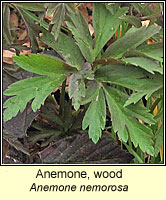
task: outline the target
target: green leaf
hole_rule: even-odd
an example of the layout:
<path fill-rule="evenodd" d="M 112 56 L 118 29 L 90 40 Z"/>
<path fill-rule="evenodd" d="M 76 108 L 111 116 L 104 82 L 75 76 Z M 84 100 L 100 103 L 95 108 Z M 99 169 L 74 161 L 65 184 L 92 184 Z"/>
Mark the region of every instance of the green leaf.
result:
<path fill-rule="evenodd" d="M 19 111 L 23 112 L 27 104 L 30 100 L 34 98 L 33 102 L 32 103 L 32 108 L 34 112 L 41 107 L 48 95 L 52 92 L 54 88 L 58 87 L 60 84 L 70 72 L 74 72 L 74 69 L 61 62 L 47 56 L 43 55 L 29 54 L 29 57 L 27 56 L 22 55 L 14 57 L 14 61 L 22 68 L 28 71 L 35 73 L 46 76 L 43 76 L 35 77 L 19 81 L 9 86 L 7 90 L 5 90 L 4 95 L 9 96 L 14 96 L 10 98 L 4 103 L 4 108 L 8 108 L 4 111 L 4 120 L 7 121 L 11 119 L 12 117 L 16 116 Z"/>
<path fill-rule="evenodd" d="M 133 49 L 131 48 L 135 48 L 154 35 L 159 32 L 160 28 L 153 25 L 147 28 L 144 26 L 140 28 L 136 29 L 135 27 L 134 31 L 130 31 L 133 29 L 128 30 L 131 32 L 127 32 L 125 36 L 119 39 L 109 46 L 105 52 L 102 57 L 105 58 L 110 57 L 115 58 L 119 58 L 127 51 Z"/>
<path fill-rule="evenodd" d="M 100 89 L 98 97 L 96 100 L 97 101 L 92 101 L 87 110 L 82 123 L 82 129 L 85 130 L 89 125 L 89 132 L 88 130 L 89 135 L 89 139 L 90 137 L 94 143 L 97 143 L 102 134 L 102 129 L 103 131 L 105 127 L 106 113 L 106 107 L 104 95 L 102 89 Z"/>
<path fill-rule="evenodd" d="M 129 65 L 111 64 L 112 65 L 107 65 L 102 67 L 96 71 L 95 76 L 95 78 L 99 81 L 108 82 L 112 83 L 128 88 L 136 91 L 143 92 L 146 96 L 145 98 L 147 99 L 154 93 L 162 89 L 163 87 L 163 77 L 162 75 L 157 73 L 153 75 L 150 73 L 140 68 L 133 66 Z"/>
<path fill-rule="evenodd" d="M 141 20 L 134 16 L 132 16 L 126 15 L 128 16 L 124 16 L 120 17 L 121 20 L 125 22 L 129 23 L 133 25 L 137 28 L 140 28 L 142 26 L 141 21 Z"/>
<path fill-rule="evenodd" d="M 78 74 L 72 74 L 69 81 L 69 97 L 72 98 L 72 103 L 74 106 L 75 110 L 78 110 L 80 106 L 81 98 L 81 97 L 85 97 L 85 84 L 83 80 L 82 80 L 80 75 Z"/>
<path fill-rule="evenodd" d="M 142 100 L 142 97 L 147 93 L 141 92 L 136 92 L 132 94 L 125 103 L 124 106 L 125 107 L 133 103 L 136 104 L 141 98 Z"/>
<path fill-rule="evenodd" d="M 47 11 L 47 15 L 49 16 L 55 11 L 57 7 L 62 6 L 66 7 L 65 8 L 65 12 L 68 11 L 70 13 L 75 13 L 76 10 L 75 9 L 74 5 L 70 3 L 49 3 Z"/>
<path fill-rule="evenodd" d="M 22 68 L 27 71 L 41 75 L 47 75 L 55 77 L 55 76 L 57 77 L 62 74 L 65 76 L 70 72 L 74 72 L 77 71 L 76 69 L 66 64 L 61 61 L 56 59 L 56 58 L 45 55 L 39 54 L 30 54 L 27 56 L 23 55 L 12 57 L 14 58 L 14 62 Z"/>
<path fill-rule="evenodd" d="M 32 50 L 33 52 L 37 52 L 38 48 L 38 41 L 37 43 L 36 37 L 39 35 L 40 29 L 39 25 L 34 23 L 34 22 L 30 16 L 29 15 L 27 11 L 22 8 L 17 8 L 17 9 L 19 12 L 25 23 L 27 29 L 28 35 L 30 38 Z"/>
<path fill-rule="evenodd" d="M 81 103 L 79 104 L 83 105 L 88 103 L 92 101 L 95 101 L 98 95 L 99 91 L 99 85 L 96 80 L 90 80 L 92 81 L 88 81 L 86 85 L 85 96 L 86 97 L 81 98 Z"/>
<path fill-rule="evenodd" d="M 158 128 L 157 132 L 155 134 L 154 146 L 155 150 L 155 154 L 156 158 L 158 154 L 159 153 L 163 146 L 163 137 L 164 131 L 163 122 L 164 124 L 163 119 L 164 114 L 163 107 L 163 97 L 162 99 L 161 103 L 162 101 L 161 108 L 159 105 L 160 110 L 159 108 L 157 115 L 156 114 L 155 118 L 157 122 L 157 124 L 156 124 Z"/>
<path fill-rule="evenodd" d="M 113 16 L 114 14 L 114 9 L 115 11 L 114 7 L 115 9 L 114 4 L 115 3 L 111 4 L 105 3 L 105 6 L 108 11 L 109 9 L 109 11 Z"/>
<path fill-rule="evenodd" d="M 83 66 L 81 70 L 80 70 L 76 73 L 72 74 L 69 81 L 69 97 L 72 98 L 72 102 L 74 106 L 75 109 L 78 110 L 81 104 L 83 96 L 84 98 L 85 96 L 85 86 L 84 79 L 86 79 L 93 80 L 94 78 L 93 71 L 91 70 L 91 66 L 90 64 L 86 62 Z"/>
<path fill-rule="evenodd" d="M 139 3 L 131 3 L 134 8 L 139 12 L 141 12 L 142 8 L 141 4 Z"/>
<path fill-rule="evenodd" d="M 69 13 L 69 14 L 72 13 L 72 14 L 76 12 L 75 6 L 73 4 L 69 3 L 65 3 L 66 9 Z"/>
<path fill-rule="evenodd" d="M 79 74 L 83 77 L 82 78 L 90 80 L 94 80 L 94 73 L 92 69 L 92 66 L 87 62 L 85 63 L 83 64 L 85 65 L 83 65 L 81 70 L 79 70 Z"/>
<path fill-rule="evenodd" d="M 11 3 L 14 5 L 18 7 L 26 9 L 32 11 L 44 11 L 45 9 L 44 3 L 39 2 L 41 3 L 29 3 L 25 2 L 27 3 Z"/>
<path fill-rule="evenodd" d="M 72 32 L 76 41 L 77 42 L 80 49 L 82 53 L 85 58 L 89 63 L 93 63 L 93 62 L 95 59 L 94 51 L 92 47 L 92 40 L 88 27 L 88 25 L 81 13 L 78 10 L 78 12 L 74 14 L 70 13 L 69 17 L 71 18 L 72 22 L 66 21 L 66 23 L 69 28 Z"/>
<path fill-rule="evenodd" d="M 144 162 L 140 156 L 133 150 L 133 148 L 128 145 L 124 142 L 123 143 L 129 152 L 137 159 L 140 164 L 143 164 Z"/>
<path fill-rule="evenodd" d="M 49 28 L 49 24 L 42 20 L 40 20 L 42 19 L 36 16 L 36 15 L 31 12 L 27 10 L 24 10 L 24 11 L 30 20 L 32 21 L 32 20 L 36 22 L 40 23 L 41 27 L 42 25 L 47 31 Z"/>
<path fill-rule="evenodd" d="M 54 49 L 55 50 L 64 58 L 66 62 L 72 66 L 77 68 L 78 70 L 81 69 L 84 62 L 84 59 L 79 48 L 78 47 L 75 43 L 73 39 L 66 35 L 62 33 L 59 33 L 58 39 L 56 42 L 54 36 L 50 33 L 48 33 L 44 35 L 39 39 L 43 42 Z"/>
<path fill-rule="evenodd" d="M 140 69 L 137 67 L 129 65 L 115 64 L 110 64 L 108 65 L 103 66 L 95 72 L 95 78 L 99 81 L 109 82 L 117 84 L 123 86 L 133 89 L 135 89 L 135 86 L 137 86 L 137 84 L 140 84 L 143 78 L 151 74 L 142 69 Z"/>
<path fill-rule="evenodd" d="M 43 77 L 35 77 L 19 81 L 9 86 L 7 90 L 4 93 L 4 95 L 9 96 L 14 96 L 10 98 L 4 103 L 4 108 L 8 108 L 4 111 L 4 121 L 7 121 L 16 116 L 19 111 L 23 112 L 27 104 L 30 100 L 34 98 L 33 102 L 32 103 L 32 108 L 34 112 L 41 107 L 47 97 L 53 90 L 55 88 L 64 80 L 64 76 L 63 76 L 56 80 L 49 77 L 45 77 L 41 76 Z"/>
<path fill-rule="evenodd" d="M 111 14 L 115 15 L 113 14 L 116 13 L 120 7 L 121 5 L 121 3 L 116 3 L 118 2 L 114 3 L 105 3 L 106 8 L 111 12 Z"/>
<path fill-rule="evenodd" d="M 131 112 L 128 112 L 131 116 L 136 117 L 138 119 L 142 120 L 147 123 L 151 124 L 155 124 L 157 122 L 153 119 L 154 117 L 151 113 L 150 115 L 150 110 L 149 110 L 145 107 L 144 106 L 142 102 L 141 101 L 137 103 L 135 104 L 136 105 L 132 104 L 127 107 L 130 111 Z M 126 96 L 127 98 L 127 95 Z"/>
<path fill-rule="evenodd" d="M 59 7 L 59 3 L 49 3 L 47 10 L 47 15 L 50 16 L 53 12 L 53 10 L 54 12 L 57 7 L 58 5 Z"/>
<path fill-rule="evenodd" d="M 159 62 L 151 59 L 150 58 L 142 57 L 131 57 L 127 58 L 121 59 L 127 63 L 129 63 L 133 65 L 138 66 L 144 69 L 153 74 L 154 74 L 154 71 L 159 72 L 161 74 L 163 74 L 163 70 L 159 64 Z"/>
<path fill-rule="evenodd" d="M 12 42 L 13 41 L 12 36 L 10 30 L 10 23 L 9 25 L 10 19 L 10 10 L 8 6 L 6 5 L 4 5 L 3 8 L 3 35 L 8 45 L 9 43 L 9 46 Z"/>
<path fill-rule="evenodd" d="M 157 157 L 158 154 L 162 148 L 163 142 L 163 123 L 157 132 L 156 131 L 155 140 L 154 148 L 155 150 L 155 156 Z"/>
<path fill-rule="evenodd" d="M 163 42 L 155 42 L 157 43 L 148 44 L 139 46 L 136 50 L 139 52 L 143 53 L 149 57 L 150 57 L 157 60 L 161 62 L 163 61 L 162 56 L 163 58 Z"/>
<path fill-rule="evenodd" d="M 58 36 L 59 36 L 60 30 L 61 27 L 64 22 L 65 16 L 65 7 L 64 3 L 62 3 L 58 5 L 56 9 L 56 11 L 53 16 L 51 23 L 52 24 L 54 24 L 52 28 L 52 31 L 54 35 L 55 40 L 57 40 Z"/>
<path fill-rule="evenodd" d="M 119 25 L 120 25 L 120 21 L 119 17 L 121 16 L 128 11 L 128 8 L 124 7 L 123 8 L 119 8 L 117 12 L 113 14 L 107 9 L 103 3 L 94 3 L 93 6 L 93 24 L 95 32 L 95 49 L 94 47 L 95 52 L 95 56 L 97 56 L 101 50 L 108 41 L 113 35 L 116 31 Z"/>
<path fill-rule="evenodd" d="M 106 97 L 110 113 L 111 113 L 112 124 L 115 132 L 118 132 L 118 135 L 121 140 L 122 138 L 122 141 L 127 142 L 128 140 L 128 134 L 130 134 L 130 136 L 131 140 L 136 148 L 139 145 L 142 151 L 147 153 L 151 155 L 154 155 L 154 149 L 153 145 L 154 145 L 153 139 L 154 137 L 152 131 L 149 127 L 142 124 L 135 119 L 135 117 L 140 117 L 145 120 L 148 121 L 152 119 L 150 114 L 148 114 L 146 108 L 140 110 L 140 108 L 135 105 L 135 108 L 136 112 L 134 112 L 134 107 L 126 107 L 124 108 L 123 106 L 128 97 L 127 96 L 127 95 L 120 91 L 114 88 L 111 88 L 107 86 L 104 86 L 105 94 L 106 92 Z M 139 116 L 138 114 L 139 111 Z"/>

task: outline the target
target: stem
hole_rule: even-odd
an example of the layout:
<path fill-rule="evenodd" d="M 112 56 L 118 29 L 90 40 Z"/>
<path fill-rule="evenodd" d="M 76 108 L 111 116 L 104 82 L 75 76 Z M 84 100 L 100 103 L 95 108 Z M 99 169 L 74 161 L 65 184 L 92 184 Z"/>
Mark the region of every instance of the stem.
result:
<path fill-rule="evenodd" d="M 144 163 L 140 156 L 129 146 L 124 142 L 123 143 L 131 154 L 137 159 L 139 163 Z"/>
<path fill-rule="evenodd" d="M 96 65 L 102 64 L 103 65 L 112 64 L 117 63 L 124 64 L 124 62 L 116 59 L 110 58 L 107 58 L 103 59 L 95 60 L 92 66 L 92 69 L 94 69 Z"/>
<path fill-rule="evenodd" d="M 55 24 L 51 24 L 50 23 L 48 32 L 50 32 L 51 34 L 52 29 L 54 25 Z"/>
<path fill-rule="evenodd" d="M 154 113 L 153 112 L 158 103 L 160 102 L 161 98 L 158 98 L 153 104 L 150 110 L 150 113 Z"/>
<path fill-rule="evenodd" d="M 64 114 L 64 110 L 65 96 L 65 91 L 66 83 L 66 79 L 65 79 L 62 84 L 61 92 L 60 97 L 60 107 L 59 112 L 62 117 L 63 120 Z"/>

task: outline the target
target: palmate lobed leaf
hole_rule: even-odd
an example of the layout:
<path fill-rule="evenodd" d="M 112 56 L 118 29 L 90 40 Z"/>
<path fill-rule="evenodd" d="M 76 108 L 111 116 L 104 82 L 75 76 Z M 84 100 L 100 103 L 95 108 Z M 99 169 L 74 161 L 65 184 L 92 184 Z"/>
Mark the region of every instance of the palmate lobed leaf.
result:
<path fill-rule="evenodd" d="M 43 27 L 47 30 L 49 29 L 49 24 L 44 21 L 39 17 L 37 17 L 34 13 L 29 11 L 30 10 L 25 10 L 24 8 L 24 12 L 27 16 L 31 22 L 33 21 L 38 23 L 35 23 L 35 25 L 40 24 L 40 28 L 43 32 L 42 26 Z M 20 8 L 19 9 L 20 11 Z"/>
<path fill-rule="evenodd" d="M 82 66 L 84 63 L 84 57 L 83 57 L 81 52 L 79 48 L 76 44 L 73 39 L 63 33 L 60 32 L 58 38 L 58 39 L 56 42 L 54 37 L 51 33 L 47 32 L 47 33 L 43 35 L 40 39 L 43 42 L 54 49 L 55 50 L 65 59 L 66 63 L 67 63 L 72 66 L 77 68 L 78 70 L 82 68 Z"/>
<path fill-rule="evenodd" d="M 102 134 L 102 129 L 103 131 L 105 127 L 106 113 L 106 107 L 104 95 L 102 90 L 101 87 L 98 95 L 96 99 L 97 100 L 92 101 L 88 108 L 88 109 L 85 114 L 82 124 L 82 129 L 85 130 L 89 125 L 89 132 L 88 130 L 89 135 L 89 139 L 90 137 L 94 143 L 97 143 Z"/>
<path fill-rule="evenodd" d="M 148 89 L 146 88 L 142 91 L 135 92 L 131 94 L 131 95 L 125 103 L 124 106 L 125 107 L 133 103 L 135 104 L 145 96 L 145 99 L 148 100 L 150 96 L 152 96 L 156 98 L 162 98 L 163 94 L 163 90 L 162 81 L 159 85 L 159 83 L 154 83 L 157 85 L 152 86 L 154 87 Z M 150 87 L 150 85 L 149 83 L 147 87 Z"/>
<path fill-rule="evenodd" d="M 155 59 L 161 62 L 163 61 L 163 42 L 158 42 L 150 44 L 145 44 L 140 46 L 136 48 L 136 51 L 143 53 L 147 56 L 153 58 L 151 59 Z"/>
<path fill-rule="evenodd" d="M 16 64 L 20 66 L 22 68 L 27 71 L 41 75 L 55 76 L 62 75 L 60 74 L 66 75 L 70 72 L 73 72 L 78 71 L 75 68 L 70 66 L 59 60 L 58 61 L 55 57 L 47 56 L 49 55 L 33 54 L 29 54 L 28 56 L 22 55 L 13 57 Z"/>
<path fill-rule="evenodd" d="M 19 111 L 23 112 L 27 104 L 30 100 L 34 98 L 33 102 L 32 103 L 32 108 L 34 112 L 41 107 L 48 95 L 52 92 L 54 88 L 58 87 L 60 83 L 64 80 L 64 76 L 63 76 L 58 79 L 57 78 L 53 79 L 49 77 L 45 77 L 41 76 L 42 77 L 35 77 L 19 81 L 9 86 L 9 87 L 4 93 L 4 95 L 9 96 L 13 96 L 6 101 L 3 106 L 4 108 L 8 108 L 4 111 L 4 121 L 9 121 L 12 117 L 16 116 Z"/>
<path fill-rule="evenodd" d="M 149 114 L 150 110 L 149 110 L 145 107 L 144 106 L 142 102 L 140 100 L 139 102 L 134 105 L 134 104 L 129 105 L 127 108 L 128 110 L 129 108 L 129 110 L 128 114 L 131 115 L 131 116 L 141 120 L 145 122 L 145 123 L 154 124 L 157 122 L 153 119 L 154 117 L 150 112 Z M 127 95 L 122 96 L 124 97 L 123 100 L 126 100 L 127 99 Z"/>
<path fill-rule="evenodd" d="M 14 3 L 12 4 L 18 7 L 26 9 L 32 11 L 44 11 L 45 9 L 45 4 L 40 2 L 41 3 L 29 3 L 25 2 L 27 3 Z"/>
<path fill-rule="evenodd" d="M 111 64 L 102 67 L 96 71 L 95 76 L 95 78 L 99 81 L 108 82 L 122 86 L 133 90 L 138 92 L 140 93 L 135 94 L 136 96 L 132 97 L 133 99 L 130 103 L 135 101 L 137 102 L 138 101 L 145 95 L 146 100 L 147 99 L 154 93 L 163 89 L 163 77 L 161 74 L 157 73 L 153 75 L 150 73 L 145 71 L 145 70 L 135 66 L 129 65 L 115 64 Z M 143 95 L 140 94 L 141 91 Z M 128 101 L 127 104 L 129 103 Z"/>
<path fill-rule="evenodd" d="M 111 13 L 106 7 L 104 4 L 105 3 L 94 3 L 93 6 L 93 24 L 95 32 L 95 46 L 94 50 L 95 52 L 95 56 L 97 56 L 101 50 L 108 41 L 113 35 L 116 31 L 120 24 L 120 19 L 118 18 L 128 11 L 128 8 L 124 7 L 123 8 L 119 8 L 116 13 L 112 14 Z"/>
<path fill-rule="evenodd" d="M 12 117 L 16 116 L 19 111 L 22 112 L 25 108 L 27 104 L 30 100 L 34 98 L 33 102 L 32 103 L 32 108 L 34 112 L 41 107 L 48 95 L 52 92 L 54 88 L 58 87 L 68 74 L 68 73 L 73 72 L 76 70 L 62 62 L 44 55 L 29 54 L 29 56 L 26 56 L 22 55 L 14 57 L 14 61 L 22 68 L 30 72 L 36 73 L 44 76 L 35 77 L 19 81 L 9 86 L 7 90 L 4 93 L 4 95 L 9 96 L 14 96 L 10 98 L 4 103 L 4 108 L 6 108 L 4 112 L 4 120 L 7 121 L 11 119 Z"/>
<path fill-rule="evenodd" d="M 74 36 L 75 39 L 82 53 L 82 54 L 89 63 L 93 63 L 94 59 L 95 61 L 95 56 L 94 54 L 92 38 L 89 31 L 87 22 L 85 20 L 81 13 L 81 12 L 78 11 L 78 12 L 74 14 L 75 13 L 70 13 L 69 17 L 71 18 L 72 22 L 66 21 L 66 23 L 69 28 Z"/>
<path fill-rule="evenodd" d="M 138 28 L 142 26 L 141 21 L 138 17 L 132 16 L 128 16 L 130 15 L 126 16 L 123 16 L 119 18 L 123 21 L 131 24 Z"/>
<path fill-rule="evenodd" d="M 133 103 L 135 104 L 141 99 L 143 99 L 141 98 L 147 94 L 144 92 L 134 92 L 127 100 L 124 105 L 124 107 L 125 107 Z"/>
<path fill-rule="evenodd" d="M 111 57 L 114 58 L 120 58 L 125 52 L 134 48 L 135 48 L 140 45 L 145 41 L 157 33 L 158 33 L 161 27 L 152 25 L 147 28 L 144 26 L 140 28 L 137 29 L 137 28 L 130 29 L 129 32 L 127 32 L 125 36 L 119 39 L 109 46 L 105 52 L 102 57 L 105 58 Z"/>
<path fill-rule="evenodd" d="M 132 85 L 134 81 L 138 80 L 136 79 L 140 79 L 144 77 L 145 77 L 150 74 L 151 73 L 149 73 L 142 69 L 139 69 L 138 67 L 130 65 L 116 64 L 110 64 L 108 65 L 102 66 L 102 67 L 97 70 L 96 70 L 95 74 L 95 78 L 100 81 L 109 82 L 111 82 L 117 84 L 122 82 L 122 85 L 124 81 L 124 85 L 126 80 L 126 86 L 130 80 Z M 133 81 L 132 83 L 132 80 L 135 80 Z"/>
<path fill-rule="evenodd" d="M 142 57 L 129 57 L 127 58 L 121 59 L 127 63 L 129 63 L 133 65 L 138 66 L 153 74 L 155 73 L 153 72 L 160 72 L 158 73 L 163 74 L 163 70 L 160 65 L 159 62 L 150 58 Z"/>
<path fill-rule="evenodd" d="M 70 13 L 69 17 L 71 18 L 72 22 L 72 23 L 68 21 L 66 22 L 69 28 L 72 32 L 76 41 L 77 41 L 79 47 L 82 53 L 85 58 L 89 63 L 93 63 L 96 57 L 104 46 L 113 35 L 120 24 L 120 19 L 118 18 L 128 11 L 128 8 L 122 8 L 118 9 L 116 13 L 113 16 L 111 13 L 105 6 L 104 4 L 94 3 L 93 12 L 93 24 L 95 32 L 95 47 L 93 47 L 93 44 L 91 35 L 90 35 L 87 23 L 84 18 L 80 12 L 74 13 Z"/>
<path fill-rule="evenodd" d="M 83 105 L 88 103 L 92 101 L 95 101 L 98 95 L 100 87 L 99 86 L 98 82 L 95 80 L 90 80 L 92 81 L 88 81 L 86 85 L 85 96 L 86 97 L 81 98 L 80 104 Z"/>
<path fill-rule="evenodd" d="M 65 10 L 66 12 L 65 8 L 65 4 L 63 3 L 59 3 L 61 4 L 57 5 L 56 12 L 55 12 L 51 22 L 52 25 L 53 23 L 52 31 L 54 35 L 55 40 L 57 40 L 58 37 L 60 32 L 60 29 L 64 22 L 65 16 Z"/>
<path fill-rule="evenodd" d="M 127 142 L 129 137 L 128 134 L 130 135 L 131 140 L 136 148 L 139 145 L 142 151 L 147 153 L 151 155 L 154 155 L 154 141 L 153 143 L 154 136 L 151 129 L 147 126 L 138 122 L 136 118 L 139 117 L 139 119 L 153 123 L 154 123 L 151 114 L 147 113 L 147 109 L 142 107 L 141 110 L 137 104 L 133 107 L 126 107 L 124 108 L 123 106 L 128 97 L 127 96 L 127 95 L 120 91 L 114 88 L 111 88 L 107 86 L 104 86 L 104 90 L 105 92 L 108 105 L 111 116 L 113 127 L 115 132 L 118 132 L 118 136 L 122 141 Z"/>
<path fill-rule="evenodd" d="M 72 13 L 72 14 L 76 12 L 74 5 L 70 3 L 49 3 L 47 10 L 47 14 L 49 17 L 52 13 L 53 15 L 52 19 L 50 23 L 52 28 L 51 27 L 52 31 L 51 32 L 53 33 L 55 40 L 57 40 L 59 36 L 60 31 L 61 33 L 61 28 L 64 24 L 64 21 L 66 17 L 67 13 Z"/>

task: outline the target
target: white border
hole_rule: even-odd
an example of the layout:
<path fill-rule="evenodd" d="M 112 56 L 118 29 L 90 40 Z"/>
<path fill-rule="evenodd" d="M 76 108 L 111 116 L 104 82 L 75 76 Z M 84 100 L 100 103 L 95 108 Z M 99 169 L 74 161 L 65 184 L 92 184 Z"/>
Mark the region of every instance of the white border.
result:
<path fill-rule="evenodd" d="M 3 162 L 2 157 L 3 159 L 2 152 L 3 151 L 2 144 L 3 139 L 2 135 L 3 129 L 2 124 L 3 126 L 2 115 L 2 99 L 3 95 L 2 91 L 2 82 L 3 78 L 2 73 L 3 66 L 2 65 L 3 57 L 3 53 L 1 53 L 1 161 L 0 166 L 164 166 L 166 165 L 165 160 L 165 134 L 163 135 L 163 141 L 164 139 L 163 146 L 163 159 L 164 163 L 162 164 L 3 164 Z M 150 3 L 148 2 L 155 3 L 162 3 L 164 4 L 163 11 L 163 18 L 164 28 L 163 26 L 164 34 L 164 41 L 163 39 L 164 45 L 164 52 L 163 56 L 164 60 L 163 64 L 164 74 L 164 109 L 163 107 L 164 112 L 164 116 L 163 120 L 164 130 L 163 132 L 165 133 L 165 5 L 165 1 L 40 1 L 43 3 L 56 2 L 60 2 L 69 3 L 67 2 L 76 3 L 90 3 L 97 2 L 101 3 L 106 2 L 115 3 L 119 2 L 134 3 L 132 2 L 141 3 Z M 2 12 L 3 14 L 2 7 L 2 3 L 9 3 L 18 2 L 22 3 L 25 2 L 30 2 L 39 3 L 39 1 L 1 1 L 1 32 L 2 30 L 3 32 L 2 24 L 3 20 L 2 19 Z M 2 42 L 3 40 L 2 32 L 1 33 L 1 52 L 3 52 Z"/>

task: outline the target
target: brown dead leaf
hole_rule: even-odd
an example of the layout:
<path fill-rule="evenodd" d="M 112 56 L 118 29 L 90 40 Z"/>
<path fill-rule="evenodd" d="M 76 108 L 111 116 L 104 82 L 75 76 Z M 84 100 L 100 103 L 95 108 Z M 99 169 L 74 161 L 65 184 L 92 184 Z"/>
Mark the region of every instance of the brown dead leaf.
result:
<path fill-rule="evenodd" d="M 10 57 L 11 58 L 16 55 L 16 53 L 8 50 L 3 50 L 3 57 Z M 12 49 L 11 48 L 11 50 L 12 50 Z M 13 48 L 13 50 L 14 50 L 14 49 Z"/>
<path fill-rule="evenodd" d="M 50 21 L 51 21 L 54 15 L 54 11 L 49 17 L 46 12 L 45 19 L 46 19 Z"/>
<path fill-rule="evenodd" d="M 13 64 L 13 58 L 5 57 L 3 57 L 3 62 L 10 64 Z"/>
<path fill-rule="evenodd" d="M 30 41 L 27 42 L 22 45 L 28 47 L 30 48 L 31 47 L 30 42 Z"/>
<path fill-rule="evenodd" d="M 14 49 L 10 49 L 14 51 L 7 50 L 3 50 L 3 62 L 10 64 L 13 64 L 13 56 L 16 56 L 15 50 Z M 22 50 L 20 53 L 20 54 L 27 55 L 32 52 L 31 48 L 30 50 Z M 28 45 L 24 45 L 28 47 L 29 47 L 29 44 L 27 43 L 24 43 Z"/>
<path fill-rule="evenodd" d="M 45 45 L 38 37 L 36 38 L 38 43 L 39 47 L 46 47 L 46 43 Z"/>
<path fill-rule="evenodd" d="M 17 17 L 16 13 L 13 12 L 10 17 L 10 21 L 11 23 L 14 27 L 18 27 L 18 15 Z"/>
<path fill-rule="evenodd" d="M 147 44 L 151 44 L 155 42 L 154 40 L 150 39 L 148 39 L 147 42 Z"/>
<path fill-rule="evenodd" d="M 146 21 L 141 21 L 142 25 L 143 26 L 149 27 L 148 26 L 150 22 L 150 20 L 144 20 Z"/>
<path fill-rule="evenodd" d="M 93 35 L 94 37 L 94 30 L 93 26 L 89 23 L 88 25 L 89 31 L 92 37 Z"/>
<path fill-rule="evenodd" d="M 69 84 L 70 76 L 68 76 L 66 80 L 66 86 L 65 90 L 68 91 L 69 89 Z"/>
<path fill-rule="evenodd" d="M 13 58 L 11 57 L 16 56 L 16 53 L 8 50 L 3 50 L 3 62 L 10 64 L 13 64 Z"/>
<path fill-rule="evenodd" d="M 25 30 L 24 30 L 19 37 L 18 40 L 24 40 L 27 35 L 27 31 Z"/>
<path fill-rule="evenodd" d="M 20 54 L 27 55 L 33 51 L 31 50 L 22 50 L 20 53 Z"/>
<path fill-rule="evenodd" d="M 88 11 L 85 5 L 82 5 L 77 8 L 80 10 L 84 17 L 87 21 L 89 23 L 93 22 L 92 21 L 92 15 L 91 17 L 88 13 Z"/>
<path fill-rule="evenodd" d="M 88 9 L 92 11 L 93 7 L 93 4 L 91 3 L 85 3 L 84 6 L 88 8 Z"/>

